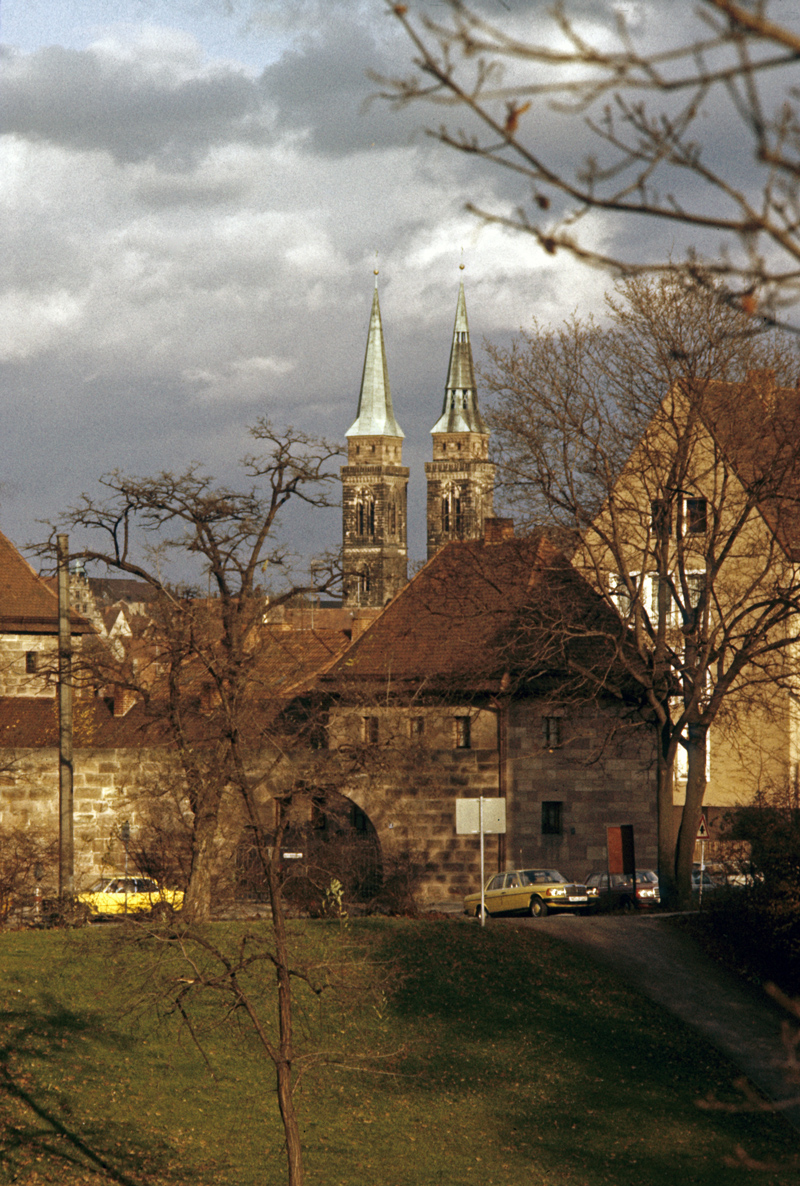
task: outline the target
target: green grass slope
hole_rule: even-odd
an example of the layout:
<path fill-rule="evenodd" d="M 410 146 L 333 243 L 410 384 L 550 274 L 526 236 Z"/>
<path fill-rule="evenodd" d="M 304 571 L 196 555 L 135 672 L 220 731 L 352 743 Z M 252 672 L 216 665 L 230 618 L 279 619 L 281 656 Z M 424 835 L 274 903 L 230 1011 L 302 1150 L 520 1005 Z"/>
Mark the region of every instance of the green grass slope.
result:
<path fill-rule="evenodd" d="M 330 986 L 318 996 L 297 980 L 299 1098 L 308 1186 L 463 1186 L 602 1186 L 760 1183 L 764 1186 L 800 1184 L 795 1162 L 796 1136 L 777 1116 L 701 1110 L 696 1102 L 711 1093 L 734 1103 L 736 1071 L 693 1034 L 586 959 L 531 928 L 481 927 L 464 921 L 368 921 L 291 924 L 298 966 Z M 173 948 L 135 928 L 107 927 L 71 933 L 0 934 L 0 1183 L 128 1186 L 277 1186 L 287 1180 L 272 1073 L 241 1011 L 220 994 L 187 995 L 191 1032 L 164 995 L 164 985 L 193 979 Z M 248 986 L 269 1025 L 273 1021 L 269 964 L 256 963 Z M 246 925 L 214 924 L 208 934 L 233 951 Z M 759 1174 L 732 1165 L 739 1146 L 755 1161 L 776 1166 Z"/>

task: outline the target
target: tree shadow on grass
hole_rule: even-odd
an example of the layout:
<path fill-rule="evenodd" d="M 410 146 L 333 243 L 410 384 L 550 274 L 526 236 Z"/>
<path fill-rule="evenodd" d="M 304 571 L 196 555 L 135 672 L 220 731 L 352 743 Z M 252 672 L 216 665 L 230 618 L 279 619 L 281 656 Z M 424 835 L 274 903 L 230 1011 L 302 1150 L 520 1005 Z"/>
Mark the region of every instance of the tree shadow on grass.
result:
<path fill-rule="evenodd" d="M 151 1137 L 139 1140 L 123 1108 L 113 1104 L 114 1112 L 100 1119 L 79 1119 L 75 1114 L 79 1106 L 80 1086 L 72 1094 L 67 1090 L 69 1075 L 62 1080 L 58 1057 L 67 1053 L 71 1042 L 90 1035 L 92 1041 L 127 1049 L 130 1039 L 101 1027 L 98 1016 L 70 1011 L 52 1001 L 40 1001 L 35 1009 L 0 1010 L 0 1162 L 0 1182 L 17 1182 L 35 1169 L 41 1182 L 108 1182 L 124 1186 L 147 1186 L 154 1175 L 176 1182 L 187 1179 L 175 1175 L 174 1151 L 163 1145 L 156 1147 Z"/>
<path fill-rule="evenodd" d="M 744 1143 L 766 1155 L 772 1146 L 785 1157 L 794 1140 L 778 1116 L 718 1115 L 709 1125 L 696 1104 L 710 1089 L 734 1099 L 732 1067 L 680 1023 L 630 989 L 624 981 L 588 962 L 584 956 L 534 930 L 495 924 L 483 931 L 474 924 L 448 922 L 395 928 L 387 934 L 381 955 L 398 970 L 390 1007 L 419 1038 L 402 1064 L 403 1077 L 421 1094 L 443 1092 L 449 1099 L 478 1100 L 488 1128 L 510 1147 L 522 1148 L 534 1155 L 540 1167 L 562 1177 L 566 1169 L 586 1175 L 581 1181 L 621 1181 L 614 1168 L 626 1155 L 654 1186 L 688 1176 L 697 1183 L 717 1183 L 725 1151 Z M 712 1150 L 703 1164 L 696 1147 Z M 765 1181 L 800 1182 L 795 1175 Z"/>

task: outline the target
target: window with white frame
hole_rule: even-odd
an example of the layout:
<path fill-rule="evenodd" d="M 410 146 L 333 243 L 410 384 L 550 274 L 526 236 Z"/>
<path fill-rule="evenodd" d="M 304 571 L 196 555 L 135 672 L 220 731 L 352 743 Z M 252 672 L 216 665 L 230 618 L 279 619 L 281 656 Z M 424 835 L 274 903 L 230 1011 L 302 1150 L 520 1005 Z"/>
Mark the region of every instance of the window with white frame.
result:
<path fill-rule="evenodd" d="M 666 588 L 666 624 L 670 627 L 678 627 L 682 625 L 681 606 L 673 594 L 669 579 L 654 573 L 646 573 L 643 578 L 640 573 L 632 573 L 630 582 L 635 592 L 640 585 L 640 602 L 654 629 L 659 621 L 659 594 L 662 583 Z M 622 617 L 629 618 L 631 610 L 631 599 L 629 591 L 622 576 L 614 573 L 610 578 L 609 585 L 610 595 Z M 686 572 L 686 577 L 690 606 L 696 607 L 705 588 L 705 570 Z M 680 589 L 680 582 L 675 579 L 676 588 Z"/>
<path fill-rule="evenodd" d="M 624 618 L 629 617 L 631 610 L 631 599 L 630 594 L 623 577 L 619 574 L 611 574 L 609 581 L 609 594 L 620 615 Z"/>
<path fill-rule="evenodd" d="M 686 782 L 688 778 L 688 751 L 682 743 L 677 750 L 673 769 L 674 779 L 678 782 Z M 705 776 L 707 782 L 710 778 L 711 766 L 711 742 L 710 733 L 706 735 L 706 759 Z M 682 710 L 682 706 L 679 698 L 672 698 L 670 702 L 670 708 L 673 721 L 677 718 Z M 688 739 L 688 727 L 685 727 L 681 735 L 684 739 Z M 707 672 L 707 683 L 709 682 Z"/>
<path fill-rule="evenodd" d="M 667 626 L 679 626 L 681 622 L 681 616 L 680 607 L 673 595 L 669 579 L 653 573 L 646 576 L 643 583 L 643 600 L 653 627 L 657 627 L 659 620 L 659 595 L 663 586 L 665 593 L 665 621 Z"/>
<path fill-rule="evenodd" d="M 708 510 L 707 499 L 698 497 L 691 497 L 684 500 L 684 535 L 704 535 L 707 530 Z"/>

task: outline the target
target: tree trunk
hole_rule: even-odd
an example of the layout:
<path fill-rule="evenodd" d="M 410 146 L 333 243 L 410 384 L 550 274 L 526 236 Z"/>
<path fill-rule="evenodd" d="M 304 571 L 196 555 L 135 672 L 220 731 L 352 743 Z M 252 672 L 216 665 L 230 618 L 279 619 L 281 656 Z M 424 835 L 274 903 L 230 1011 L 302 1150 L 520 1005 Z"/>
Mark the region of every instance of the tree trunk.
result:
<path fill-rule="evenodd" d="M 685 804 L 683 809 L 678 837 L 675 861 L 675 867 L 679 901 L 682 908 L 690 908 L 692 900 L 692 889 L 691 878 L 697 834 L 701 818 L 706 785 L 707 731 L 696 725 L 690 725 L 688 731 L 688 772 Z"/>
<path fill-rule="evenodd" d="M 673 791 L 673 770 L 674 756 L 670 761 L 670 725 L 668 719 L 660 731 L 657 758 L 657 822 L 658 872 L 661 903 L 669 907 L 674 906 L 678 900 L 678 892 L 675 876 L 675 849 Z"/>
<path fill-rule="evenodd" d="M 189 880 L 183 906 L 184 917 L 193 922 L 205 922 L 210 918 L 212 902 L 212 878 L 217 832 L 220 791 L 203 788 L 195 807 L 195 816 L 192 834 L 192 859 Z"/>
<path fill-rule="evenodd" d="M 289 1186 L 303 1186 L 304 1174 L 299 1124 L 294 1102 L 292 1074 L 293 1068 L 293 1009 L 288 944 L 282 898 L 276 864 L 285 825 L 285 804 L 278 807 L 281 814 L 271 854 L 267 863 L 267 870 L 275 947 L 278 996 L 279 1052 L 275 1061 L 278 1098 L 286 1143 Z"/>

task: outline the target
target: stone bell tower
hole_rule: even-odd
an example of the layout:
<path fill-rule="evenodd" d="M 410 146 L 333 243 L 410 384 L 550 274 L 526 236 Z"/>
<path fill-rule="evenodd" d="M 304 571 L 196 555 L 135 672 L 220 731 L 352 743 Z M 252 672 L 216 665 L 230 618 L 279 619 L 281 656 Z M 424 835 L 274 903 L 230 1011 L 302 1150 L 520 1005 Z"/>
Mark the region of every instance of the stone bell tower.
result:
<path fill-rule="evenodd" d="M 460 283 L 452 344 L 442 414 L 431 431 L 433 442 L 433 460 L 425 464 L 427 483 L 427 555 L 429 559 L 445 544 L 453 540 L 482 539 L 485 519 L 493 517 L 493 498 L 495 467 L 488 459 L 489 434 L 479 411 L 463 283 Z"/>
<path fill-rule="evenodd" d="M 402 445 L 404 434 L 394 417 L 388 375 L 376 277 L 357 415 L 346 435 L 348 442 L 348 463 L 341 468 L 343 491 L 343 552 L 344 586 L 343 605 L 347 608 L 381 609 L 407 582 L 407 489 L 409 470 L 402 465 Z"/>

